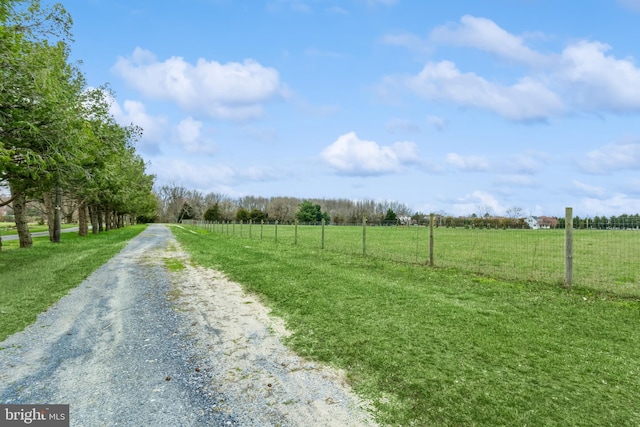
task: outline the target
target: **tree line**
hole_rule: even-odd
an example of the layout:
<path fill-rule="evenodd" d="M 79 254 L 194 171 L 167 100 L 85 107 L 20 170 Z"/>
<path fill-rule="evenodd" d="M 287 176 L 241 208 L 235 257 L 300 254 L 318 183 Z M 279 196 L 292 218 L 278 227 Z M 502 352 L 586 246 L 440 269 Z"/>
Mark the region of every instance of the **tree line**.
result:
<path fill-rule="evenodd" d="M 364 215 L 369 225 L 429 225 L 430 214 L 412 211 L 406 204 L 392 201 L 357 200 L 341 199 L 304 199 L 292 197 L 271 197 L 247 196 L 235 198 L 219 193 L 204 193 L 175 184 L 170 184 L 154 189 L 158 207 L 156 216 L 146 220 L 172 223 L 188 219 L 218 222 L 227 221 L 278 222 L 282 224 L 293 223 L 296 219 L 302 223 L 319 223 L 323 220 L 334 225 L 361 224 Z M 493 215 L 489 207 L 479 207 L 477 211 L 485 213 L 462 216 L 452 216 L 443 211 L 434 213 L 434 226 L 441 227 L 507 229 L 526 229 L 530 228 L 522 208 L 515 206 L 508 209 L 506 217 Z M 607 229 L 640 228 L 640 215 L 623 214 L 619 216 L 584 218 L 577 216 L 573 219 L 574 229 Z M 551 217 L 539 217 L 547 228 L 565 228 L 565 218 L 557 216 Z"/>
<path fill-rule="evenodd" d="M 107 85 L 97 88 L 89 88 L 78 64 L 69 62 L 72 18 L 60 3 L 45 8 L 38 0 L 0 0 L 0 195 L 0 207 L 7 205 L 12 207 L 21 247 L 30 247 L 32 243 L 27 224 L 27 204 L 36 202 L 42 206 L 48 219 L 51 240 L 59 243 L 62 206 L 71 200 L 78 212 L 79 235 L 87 235 L 89 222 L 93 233 L 119 227 L 141 215 L 152 215 L 156 208 L 156 200 L 152 192 L 154 177 L 146 172 L 145 163 L 135 150 L 135 144 L 141 136 L 143 130 L 132 124 L 128 126 L 119 125 L 109 112 L 114 96 Z"/>
<path fill-rule="evenodd" d="M 392 221 L 396 221 L 398 217 L 411 216 L 411 209 L 406 204 L 390 201 L 300 198 L 292 197 L 269 197 L 249 196 L 234 198 L 218 193 L 205 193 L 174 184 L 160 186 L 155 190 L 158 206 L 157 217 L 152 219 L 161 222 L 179 222 L 185 219 L 216 221 L 250 221 L 259 222 L 263 220 L 267 222 L 292 223 L 297 219 L 301 222 L 308 223 L 325 221 L 337 225 L 361 223 L 364 214 L 370 224 L 386 223 L 391 215 Z"/>

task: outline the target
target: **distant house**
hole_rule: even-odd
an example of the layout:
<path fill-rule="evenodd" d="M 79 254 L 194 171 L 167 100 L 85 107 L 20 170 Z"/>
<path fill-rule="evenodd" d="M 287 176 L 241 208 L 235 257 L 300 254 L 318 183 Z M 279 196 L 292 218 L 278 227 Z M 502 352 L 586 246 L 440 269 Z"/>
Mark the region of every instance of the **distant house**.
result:
<path fill-rule="evenodd" d="M 544 216 L 530 216 L 524 220 L 528 224 L 531 229 L 545 229 L 556 228 L 558 224 L 558 220 L 556 218 Z"/>

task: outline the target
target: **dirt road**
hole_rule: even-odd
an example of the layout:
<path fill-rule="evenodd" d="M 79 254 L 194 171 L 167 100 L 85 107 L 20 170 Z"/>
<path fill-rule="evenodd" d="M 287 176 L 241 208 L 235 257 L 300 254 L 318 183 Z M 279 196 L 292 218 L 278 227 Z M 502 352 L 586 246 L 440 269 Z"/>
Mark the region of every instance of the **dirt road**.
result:
<path fill-rule="evenodd" d="M 29 403 L 70 404 L 71 426 L 349 426 L 374 425 L 362 402 L 345 386 L 341 373 L 300 359 L 281 344 L 280 336 L 287 333 L 281 322 L 268 315 L 268 309 L 218 272 L 191 266 L 166 226 L 152 224 L 120 253 L 38 318 L 35 324 L 0 343 L 0 401 L 4 403 Z M 164 267 L 164 258 L 179 258 L 187 267 L 180 272 L 170 273 Z"/>

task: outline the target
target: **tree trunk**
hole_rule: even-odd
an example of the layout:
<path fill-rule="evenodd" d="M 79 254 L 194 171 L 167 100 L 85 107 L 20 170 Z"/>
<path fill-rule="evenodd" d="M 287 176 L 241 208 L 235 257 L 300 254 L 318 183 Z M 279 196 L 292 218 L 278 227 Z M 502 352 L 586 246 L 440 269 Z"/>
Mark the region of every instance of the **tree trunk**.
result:
<path fill-rule="evenodd" d="M 103 211 L 101 207 L 102 206 L 97 205 L 96 208 L 96 212 L 98 220 L 98 231 L 99 233 L 103 232 Z"/>
<path fill-rule="evenodd" d="M 49 234 L 50 241 L 53 241 L 54 227 L 54 210 L 53 197 L 52 193 L 47 191 L 43 195 L 47 218 L 47 222 Z"/>
<path fill-rule="evenodd" d="M 62 208 L 62 189 L 58 187 L 55 189 L 54 206 L 54 218 L 53 237 L 52 242 L 56 243 L 60 243 L 61 235 L 61 230 Z"/>
<path fill-rule="evenodd" d="M 118 215 L 118 228 L 123 228 L 125 226 L 124 221 L 124 216 L 125 215 L 122 214 Z"/>
<path fill-rule="evenodd" d="M 11 194 L 14 198 L 13 205 L 16 226 L 19 237 L 19 244 L 20 248 L 28 248 L 32 247 L 32 239 L 29 231 L 26 213 L 26 200 L 23 194 L 16 194 L 14 187 L 10 185 Z"/>
<path fill-rule="evenodd" d="M 111 213 L 109 209 L 104 209 L 104 217 L 105 227 L 105 231 L 110 231 L 111 227 L 111 217 L 110 219 Z"/>
<path fill-rule="evenodd" d="M 78 214 L 79 230 L 78 234 L 83 237 L 88 235 L 88 207 L 84 201 L 80 201 L 78 205 Z"/>
<path fill-rule="evenodd" d="M 90 219 L 92 226 L 92 234 L 98 234 L 99 232 L 98 220 L 97 207 L 93 204 L 89 206 L 89 213 Z"/>

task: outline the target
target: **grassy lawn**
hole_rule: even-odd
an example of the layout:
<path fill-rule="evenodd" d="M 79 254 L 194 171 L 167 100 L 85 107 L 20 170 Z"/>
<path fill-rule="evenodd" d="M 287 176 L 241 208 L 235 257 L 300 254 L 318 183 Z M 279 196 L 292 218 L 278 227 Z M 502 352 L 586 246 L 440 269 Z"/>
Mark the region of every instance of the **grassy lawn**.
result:
<path fill-rule="evenodd" d="M 621 426 L 640 425 L 640 407 L 637 402 L 640 383 L 640 305 L 638 300 L 583 290 L 566 291 L 549 284 L 498 280 L 450 268 L 432 268 L 331 251 L 271 238 L 260 240 L 255 228 L 252 240 L 199 230 L 197 235 L 175 227 L 173 233 L 198 264 L 220 270 L 250 290 L 260 294 L 294 333 L 287 343 L 301 355 L 346 369 L 356 391 L 373 400 L 380 421 L 388 425 L 449 426 Z"/>
<path fill-rule="evenodd" d="M 4 222 L 0 222 L 0 236 L 17 235 L 17 231 L 15 228 L 15 223 Z M 48 225 L 29 224 L 29 230 L 31 233 L 48 231 Z M 78 227 L 78 224 L 61 224 L 61 229 L 66 229 L 76 227 Z"/>
<path fill-rule="evenodd" d="M 511 281 L 532 281 L 550 284 L 561 284 L 564 278 L 564 230 L 508 230 L 449 228 L 439 227 L 434 230 L 434 260 L 436 266 L 454 268 Z M 574 230 L 573 280 L 576 286 L 597 291 L 606 291 L 620 295 L 640 297 L 640 269 L 637 261 L 640 257 L 640 230 Z M 368 257 L 423 265 L 429 262 L 429 229 L 425 227 L 376 227 L 366 228 L 366 253 Z M 274 225 L 218 224 L 210 227 L 219 233 L 254 240 L 275 241 L 277 235 L 278 242 L 292 244 L 296 241 L 296 228 L 292 225 L 278 225 L 277 230 Z M 324 246 L 326 250 L 352 255 L 363 254 L 363 231 L 361 226 L 325 226 Z M 319 250 L 322 245 L 322 228 L 318 226 L 297 226 L 297 247 Z"/>
<path fill-rule="evenodd" d="M 5 241 L 0 254 L 0 341 L 4 340 L 7 336 L 23 329 L 36 320 L 38 314 L 44 311 L 98 268 L 121 250 L 129 240 L 141 232 L 146 226 L 139 225 L 81 238 L 74 233 L 66 233 L 61 236 L 61 243 L 57 244 L 50 243 L 48 237 L 34 238 L 34 246 L 29 249 L 18 249 L 18 241 Z"/>

